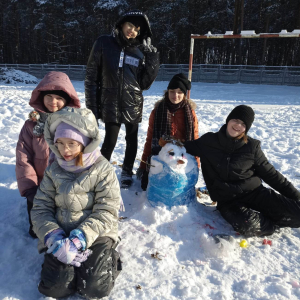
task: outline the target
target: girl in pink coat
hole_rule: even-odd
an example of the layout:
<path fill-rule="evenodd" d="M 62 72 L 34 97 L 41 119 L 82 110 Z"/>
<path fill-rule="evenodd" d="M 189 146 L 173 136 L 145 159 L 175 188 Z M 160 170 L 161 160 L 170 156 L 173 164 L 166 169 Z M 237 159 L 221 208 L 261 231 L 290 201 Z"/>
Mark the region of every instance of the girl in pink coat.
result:
<path fill-rule="evenodd" d="M 39 185 L 43 177 L 44 172 L 48 164 L 49 154 L 49 148 L 44 138 L 43 132 L 45 121 L 50 114 L 59 110 L 66 106 L 80 108 L 80 101 L 74 88 L 69 78 L 65 73 L 52 71 L 46 74 L 37 87 L 33 90 L 29 104 L 34 110 L 29 114 L 29 118 L 25 123 L 20 133 L 16 149 L 16 176 L 20 195 L 27 198 L 27 207 L 30 225 L 29 234 L 36 239 L 36 236 L 32 229 L 32 225 L 30 216 L 30 212 L 33 204 L 33 200 Z"/>

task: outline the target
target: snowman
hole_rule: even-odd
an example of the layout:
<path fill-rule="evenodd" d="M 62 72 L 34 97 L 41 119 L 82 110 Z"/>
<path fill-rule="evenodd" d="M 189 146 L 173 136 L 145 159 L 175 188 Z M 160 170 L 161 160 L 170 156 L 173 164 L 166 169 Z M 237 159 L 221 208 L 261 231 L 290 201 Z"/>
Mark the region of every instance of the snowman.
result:
<path fill-rule="evenodd" d="M 160 139 L 159 144 L 162 148 L 158 155 L 151 157 L 149 176 L 149 181 L 147 189 L 147 197 L 151 205 L 155 206 L 159 203 L 163 203 L 170 208 L 175 205 L 185 205 L 196 202 L 196 195 L 195 186 L 198 180 L 198 166 L 195 158 L 191 155 L 187 154 L 182 142 L 170 137 L 164 137 Z"/>

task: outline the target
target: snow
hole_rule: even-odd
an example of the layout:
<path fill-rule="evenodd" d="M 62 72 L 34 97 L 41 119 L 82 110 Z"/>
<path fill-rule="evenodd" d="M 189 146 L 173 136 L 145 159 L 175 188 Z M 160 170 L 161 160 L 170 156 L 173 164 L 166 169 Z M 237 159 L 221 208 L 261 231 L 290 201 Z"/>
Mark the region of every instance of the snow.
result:
<path fill-rule="evenodd" d="M 14 84 L 18 82 L 23 82 L 27 84 L 33 84 L 38 82 L 38 79 L 35 77 L 29 74 L 22 71 L 13 69 L 5 68 L 0 68 L 0 82 L 11 84 Z"/>
<path fill-rule="evenodd" d="M 122 239 L 118 248 L 123 264 L 123 269 L 110 296 L 109 300 L 138 299 L 166 300 L 181 299 L 192 300 L 201 299 L 300 299 L 300 229 L 285 228 L 267 239 L 272 241 L 272 246 L 262 244 L 264 237 L 247 239 L 248 247 L 244 248 L 238 247 L 242 237 L 236 234 L 210 203 L 208 195 L 203 196 L 202 200 L 207 206 L 200 204 L 191 207 L 179 206 L 168 210 L 165 206 L 151 207 L 146 198 L 146 193 L 141 190 L 139 181 L 135 181 L 133 186 L 128 190 L 122 190 L 126 211 L 121 213 L 122 219 L 119 224 L 119 233 Z M 33 240 L 28 234 L 28 224 L 25 198 L 20 198 L 15 177 L 15 149 L 19 132 L 31 109 L 28 104 L 30 96 L 35 84 L 16 83 L 12 85 L 0 83 L 0 192 L 1 196 L 0 229 L 1 250 L 0 255 L 0 299 L 13 300 L 51 299 L 40 294 L 37 289 L 43 256 L 37 253 L 37 240 Z M 226 117 L 233 107 L 239 104 L 248 104 L 254 108 L 256 115 L 255 121 L 249 133 L 253 137 L 262 140 L 262 148 L 272 164 L 281 172 L 299 189 L 300 185 L 300 105 L 300 87 L 235 84 L 231 85 L 211 83 L 193 83 L 191 95 L 198 106 L 196 112 L 199 119 L 199 130 L 201 135 L 208 131 L 217 131 L 224 122 Z M 139 146 L 137 158 L 141 158 L 147 130 L 149 116 L 156 100 L 160 99 L 167 86 L 167 82 L 155 82 L 145 94 L 144 116 L 139 131 Z M 125 144 L 125 131 L 122 125 L 117 145 L 111 160 L 118 162 L 114 167 L 119 178 L 121 170 L 117 164 L 121 164 L 124 156 Z M 232 244 L 224 242 L 222 249 L 212 241 L 211 235 L 218 233 L 231 234 L 236 241 Z M 84 107 L 84 82 L 72 81 Z M 82 298 L 76 294 L 66 299 L 77 300 Z M 203 177 L 199 176 L 198 186 L 204 186 Z M 104 126 L 100 123 L 100 134 L 104 137 Z M 140 164 L 136 161 L 135 169 Z"/>

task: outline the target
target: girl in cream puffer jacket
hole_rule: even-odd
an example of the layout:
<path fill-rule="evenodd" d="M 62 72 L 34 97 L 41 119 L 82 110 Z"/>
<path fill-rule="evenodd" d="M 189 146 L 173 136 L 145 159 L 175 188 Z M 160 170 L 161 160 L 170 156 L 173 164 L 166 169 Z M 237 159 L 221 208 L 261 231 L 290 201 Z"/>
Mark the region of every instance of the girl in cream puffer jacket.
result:
<path fill-rule="evenodd" d="M 67 107 L 48 117 L 45 125 L 44 136 L 54 156 L 54 161 L 46 170 L 42 181 L 35 197 L 31 216 L 34 230 L 40 241 L 38 247 L 40 252 L 48 248 L 42 270 L 39 291 L 47 296 L 56 298 L 65 297 L 77 292 L 84 296 L 92 298 L 100 298 L 108 295 L 120 270 L 120 259 L 115 249 L 118 239 L 118 213 L 121 198 L 119 184 L 113 167 L 101 154 L 99 147 L 100 137 L 95 117 L 89 109 L 73 109 Z"/>

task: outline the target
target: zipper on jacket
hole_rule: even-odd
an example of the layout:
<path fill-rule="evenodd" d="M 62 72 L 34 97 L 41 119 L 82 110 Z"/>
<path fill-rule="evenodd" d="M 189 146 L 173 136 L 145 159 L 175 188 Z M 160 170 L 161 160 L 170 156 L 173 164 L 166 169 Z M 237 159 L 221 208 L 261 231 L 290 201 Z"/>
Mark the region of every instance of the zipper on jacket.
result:
<path fill-rule="evenodd" d="M 120 124 L 122 121 L 122 102 L 123 84 L 123 74 L 124 74 L 123 70 L 124 58 L 125 48 L 122 48 L 121 50 L 119 62 L 118 77 L 119 75 L 119 97 L 118 102 L 119 110 L 119 114 L 118 114 L 120 119 L 119 122 Z"/>

